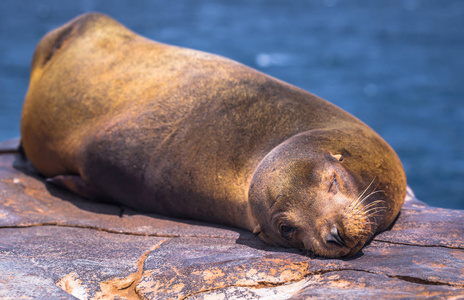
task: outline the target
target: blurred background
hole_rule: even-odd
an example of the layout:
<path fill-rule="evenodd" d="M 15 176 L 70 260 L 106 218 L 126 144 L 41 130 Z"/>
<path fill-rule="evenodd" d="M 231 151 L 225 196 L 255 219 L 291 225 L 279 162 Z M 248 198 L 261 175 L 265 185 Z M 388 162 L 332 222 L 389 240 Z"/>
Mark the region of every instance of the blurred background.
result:
<path fill-rule="evenodd" d="M 35 46 L 43 35 L 52 29 L 87 11 L 98 11 L 108 14 L 139 34 L 161 42 L 202 50 L 228 57 L 323 97 L 361 119 L 379 133 L 398 153 L 405 167 L 409 184 L 420 199 L 434 206 L 464 209 L 464 1 L 460 0 L 362 0 L 352 1 L 330 0 L 207 0 L 103 1 L 2 0 L 0 4 L 0 141 L 19 136 L 20 113 L 29 78 L 30 64 Z"/>

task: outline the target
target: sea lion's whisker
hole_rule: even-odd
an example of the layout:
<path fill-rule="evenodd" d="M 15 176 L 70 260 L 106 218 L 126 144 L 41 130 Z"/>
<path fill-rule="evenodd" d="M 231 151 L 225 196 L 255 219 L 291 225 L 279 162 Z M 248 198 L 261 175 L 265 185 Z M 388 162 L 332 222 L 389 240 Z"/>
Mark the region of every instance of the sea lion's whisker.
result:
<path fill-rule="evenodd" d="M 360 210 L 363 211 L 364 211 L 372 207 L 376 206 L 376 204 L 381 203 L 385 203 L 385 201 L 383 200 L 377 200 L 375 201 L 374 201 L 365 206 Z M 377 207 L 381 207 L 383 206 L 379 206 Z"/>
<path fill-rule="evenodd" d="M 375 204 L 380 203 L 384 203 L 385 201 L 381 199 L 377 199 L 379 200 L 376 200 L 364 206 L 364 207 L 368 207 Z"/>
<path fill-rule="evenodd" d="M 363 198 L 366 192 L 367 192 L 372 185 L 376 178 L 374 177 L 372 181 L 370 183 L 364 190 L 355 200 L 350 203 L 348 207 L 350 207 L 352 208 L 347 211 L 348 213 L 350 212 L 354 209 L 358 207 L 366 198 Z M 364 200 L 360 200 L 362 197 L 363 199 Z"/>
<path fill-rule="evenodd" d="M 374 207 L 370 208 L 362 212 L 363 215 L 365 215 L 370 212 L 373 211 L 383 211 L 387 208 L 385 207 Z"/>
<path fill-rule="evenodd" d="M 352 216 L 352 217 L 356 215 L 364 215 L 369 209 L 374 207 L 376 204 L 381 203 L 385 203 L 385 201 L 383 200 L 376 200 L 361 208 L 357 208 L 357 209 L 350 211 L 352 212 L 348 214 Z M 378 208 L 380 208 L 379 206 Z"/>
<path fill-rule="evenodd" d="M 371 212 L 367 215 L 365 215 L 366 218 L 370 218 L 378 216 L 378 213 L 382 212 L 384 210 L 379 210 Z"/>
<path fill-rule="evenodd" d="M 369 218 L 373 216 L 376 216 L 377 213 L 385 211 L 384 209 L 382 209 L 374 208 L 364 213 L 363 212 L 363 216 L 366 218 Z"/>
<path fill-rule="evenodd" d="M 377 193 L 382 192 L 383 192 L 382 190 L 378 190 L 378 191 L 371 192 L 370 194 L 364 197 L 362 201 L 358 204 L 358 206 L 365 202 L 370 196 L 371 196 Z"/>
<path fill-rule="evenodd" d="M 363 190 L 357 197 L 357 198 L 352 201 L 352 202 L 347 206 L 352 208 L 348 211 L 348 212 L 352 210 L 357 207 L 359 206 L 357 204 L 369 188 L 372 183 L 372 181 L 366 188 L 366 189 Z"/>
<path fill-rule="evenodd" d="M 361 200 L 362 195 L 365 191 L 365 190 L 359 194 L 356 199 L 353 200 L 347 207 L 347 208 L 351 208 L 350 209 L 346 211 L 348 213 L 356 207 L 358 206 L 356 205 L 359 200 L 360 198 Z"/>
<path fill-rule="evenodd" d="M 361 209 L 354 209 L 356 210 L 352 210 L 349 212 L 346 213 L 349 214 L 349 215 L 354 216 L 358 214 L 363 210 Z"/>
<path fill-rule="evenodd" d="M 366 192 L 369 187 L 369 186 L 359 194 L 357 198 L 352 201 L 348 206 L 348 208 L 350 207 L 352 208 L 348 211 L 346 212 L 349 212 L 355 208 L 359 207 L 358 206 L 358 203 L 363 196 L 365 192 Z"/>
<path fill-rule="evenodd" d="M 385 191 L 382 190 L 377 190 L 370 193 L 370 194 L 365 197 L 362 201 L 364 201 L 370 197 L 371 196 L 377 193 L 381 193 Z"/>

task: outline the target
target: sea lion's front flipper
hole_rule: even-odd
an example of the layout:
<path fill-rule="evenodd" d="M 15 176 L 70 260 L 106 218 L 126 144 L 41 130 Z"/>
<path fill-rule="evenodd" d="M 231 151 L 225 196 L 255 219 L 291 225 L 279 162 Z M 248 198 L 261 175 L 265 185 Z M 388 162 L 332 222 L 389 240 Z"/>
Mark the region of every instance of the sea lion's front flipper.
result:
<path fill-rule="evenodd" d="M 99 198 L 101 193 L 94 187 L 90 185 L 83 180 L 81 176 L 77 175 L 59 175 L 52 178 L 47 178 L 46 181 L 50 183 L 54 184 L 67 189 L 85 198 L 93 200 Z"/>

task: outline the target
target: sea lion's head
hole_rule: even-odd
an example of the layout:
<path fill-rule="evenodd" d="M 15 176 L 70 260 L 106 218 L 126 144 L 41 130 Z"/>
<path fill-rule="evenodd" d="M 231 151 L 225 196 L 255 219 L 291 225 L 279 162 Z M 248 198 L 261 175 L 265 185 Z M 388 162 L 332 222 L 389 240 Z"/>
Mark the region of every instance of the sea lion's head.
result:
<path fill-rule="evenodd" d="M 403 202 L 406 185 L 404 173 L 400 162 L 393 150 L 375 134 L 371 136 L 355 133 L 347 133 L 342 130 L 316 130 L 314 131 L 294 136 L 275 148 L 261 161 L 252 178 L 249 193 L 251 211 L 258 224 L 254 232 L 266 242 L 278 246 L 306 249 L 317 255 L 332 258 L 354 255 L 371 239 L 375 232 L 386 229 L 397 215 Z"/>

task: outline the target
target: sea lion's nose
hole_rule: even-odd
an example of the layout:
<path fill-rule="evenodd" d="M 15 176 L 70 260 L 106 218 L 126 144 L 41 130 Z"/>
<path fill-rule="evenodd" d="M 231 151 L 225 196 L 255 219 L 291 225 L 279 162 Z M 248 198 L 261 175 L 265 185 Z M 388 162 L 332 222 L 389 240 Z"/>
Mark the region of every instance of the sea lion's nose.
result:
<path fill-rule="evenodd" d="M 331 229 L 330 233 L 327 234 L 325 239 L 328 244 L 333 244 L 342 247 L 346 246 L 346 245 L 345 241 L 341 238 L 337 227 L 335 226 Z"/>

